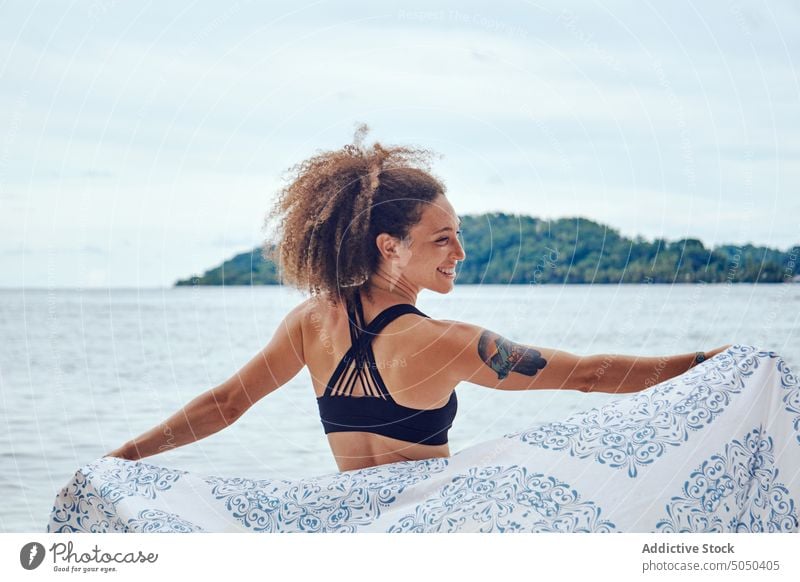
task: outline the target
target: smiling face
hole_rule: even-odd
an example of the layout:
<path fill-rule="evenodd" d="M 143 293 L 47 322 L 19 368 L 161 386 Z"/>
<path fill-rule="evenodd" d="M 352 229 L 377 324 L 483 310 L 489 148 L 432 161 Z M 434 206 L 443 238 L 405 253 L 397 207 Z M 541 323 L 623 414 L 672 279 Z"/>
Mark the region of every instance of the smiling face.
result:
<path fill-rule="evenodd" d="M 400 288 L 415 295 L 422 289 L 428 289 L 440 293 L 449 293 L 453 288 L 457 263 L 465 258 L 465 252 L 458 237 L 459 219 L 454 209 L 445 196 L 441 194 L 430 203 L 424 204 L 420 220 L 416 225 L 412 227 L 406 240 L 400 241 L 386 234 L 378 235 L 376 242 L 383 258 L 378 273 L 385 273 Z"/>

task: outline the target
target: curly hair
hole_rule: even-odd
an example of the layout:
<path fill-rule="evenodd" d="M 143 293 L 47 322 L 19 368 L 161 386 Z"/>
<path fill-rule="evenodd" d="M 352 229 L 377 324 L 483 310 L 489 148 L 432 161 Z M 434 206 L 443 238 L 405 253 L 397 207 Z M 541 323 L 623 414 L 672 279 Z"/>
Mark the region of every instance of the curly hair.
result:
<path fill-rule="evenodd" d="M 370 298 L 368 279 L 379 267 L 380 253 L 374 241 L 379 234 L 385 233 L 402 240 L 408 237 L 410 229 L 419 222 L 425 205 L 446 191 L 445 185 L 430 173 L 430 150 L 404 146 L 385 147 L 375 142 L 371 148 L 363 147 L 363 140 L 369 130 L 367 124 L 357 126 L 353 142 L 338 150 L 321 152 L 289 169 L 289 184 L 282 188 L 274 206 L 265 219 L 265 226 L 278 217 L 277 227 L 270 229 L 272 236 L 264 242 L 262 257 L 279 265 L 283 281 L 308 292 L 313 296 L 325 294 L 332 305 L 336 305 L 338 296 L 350 300 L 361 287 Z"/>

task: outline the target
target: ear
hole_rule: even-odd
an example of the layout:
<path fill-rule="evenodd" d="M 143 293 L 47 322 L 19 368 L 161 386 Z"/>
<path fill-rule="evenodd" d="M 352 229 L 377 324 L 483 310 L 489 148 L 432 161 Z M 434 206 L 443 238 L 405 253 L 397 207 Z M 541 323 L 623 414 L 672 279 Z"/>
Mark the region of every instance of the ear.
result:
<path fill-rule="evenodd" d="M 402 267 L 407 265 L 413 253 L 411 247 L 413 243 L 409 236 L 402 240 L 386 233 L 381 233 L 376 238 L 376 245 L 380 253 L 384 260 L 390 263 L 394 263 Z"/>

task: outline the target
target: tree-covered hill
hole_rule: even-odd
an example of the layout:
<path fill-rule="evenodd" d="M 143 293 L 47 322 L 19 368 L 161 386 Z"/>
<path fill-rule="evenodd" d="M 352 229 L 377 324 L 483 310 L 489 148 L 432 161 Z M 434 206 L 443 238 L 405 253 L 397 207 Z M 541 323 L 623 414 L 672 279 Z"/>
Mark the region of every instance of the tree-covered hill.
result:
<path fill-rule="evenodd" d="M 701 241 L 692 238 L 673 241 L 659 239 L 648 241 L 640 237 L 630 239 L 622 236 L 614 229 L 583 218 L 566 218 L 548 221 L 526 216 L 498 213 L 461 216 L 462 240 L 468 257 L 460 264 L 457 281 L 462 284 L 540 284 L 732 282 L 784 282 L 796 279 L 800 270 L 800 246 L 796 245 L 785 252 L 751 245 L 724 245 L 711 249 L 705 247 Z M 198 276 L 178 281 L 175 285 L 267 285 L 280 283 L 275 264 L 262 260 L 260 248 L 236 256 Z"/>

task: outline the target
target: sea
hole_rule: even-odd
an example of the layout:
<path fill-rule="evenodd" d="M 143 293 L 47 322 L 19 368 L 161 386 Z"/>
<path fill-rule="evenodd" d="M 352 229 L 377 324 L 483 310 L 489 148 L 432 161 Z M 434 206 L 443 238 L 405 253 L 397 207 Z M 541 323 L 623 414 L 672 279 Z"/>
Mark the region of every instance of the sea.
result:
<path fill-rule="evenodd" d="M 268 343 L 285 314 L 305 298 L 298 290 L 276 286 L 251 287 L 189 287 L 145 289 L 0 289 L 0 532 L 44 532 L 57 493 L 80 467 L 164 421 L 198 395 L 231 377 Z M 485 327 L 515 341 L 580 354 L 624 354 L 657 356 L 709 350 L 727 344 L 748 344 L 779 353 L 794 370 L 800 368 L 800 284 L 599 285 L 459 285 L 447 296 L 423 290 L 416 306 L 432 318 L 464 321 Z M 252 406 L 235 424 L 198 442 L 147 458 L 146 462 L 208 475 L 262 479 L 294 479 L 324 475 L 338 471 L 321 425 L 308 371 L 304 369 L 293 380 Z M 501 391 L 463 382 L 457 389 L 460 409 L 449 437 L 451 454 L 490 439 L 568 417 L 625 396 L 567 390 Z"/>

